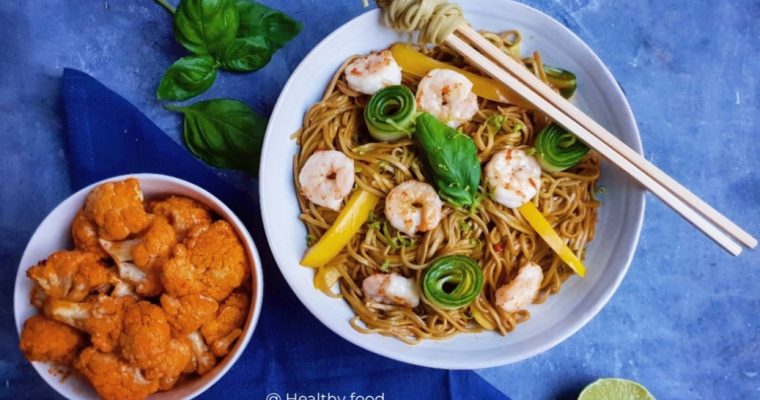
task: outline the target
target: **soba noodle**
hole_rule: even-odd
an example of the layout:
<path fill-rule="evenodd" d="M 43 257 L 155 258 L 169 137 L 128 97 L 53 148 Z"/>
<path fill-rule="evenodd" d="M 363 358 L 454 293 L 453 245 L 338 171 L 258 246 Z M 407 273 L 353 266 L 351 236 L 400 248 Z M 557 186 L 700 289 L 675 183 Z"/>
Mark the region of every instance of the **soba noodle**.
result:
<path fill-rule="evenodd" d="M 493 304 L 496 289 L 513 279 L 519 268 L 531 260 L 543 267 L 544 277 L 537 303 L 544 302 L 548 296 L 558 292 L 562 283 L 573 273 L 535 232 L 518 212 L 495 203 L 481 186 L 479 205 L 471 209 L 457 208 L 448 203 L 444 204 L 442 221 L 437 228 L 413 238 L 399 233 L 385 220 L 383 200 L 377 205 L 371 218 L 328 265 L 336 267 L 340 273 L 338 297 L 344 298 L 356 314 L 350 322 L 357 331 L 392 336 L 408 343 L 416 343 L 425 339 L 445 339 L 461 332 L 477 332 L 484 328 L 472 317 L 475 311 L 501 334 L 506 334 L 531 316 L 526 310 L 508 313 Z M 343 73 L 347 60 L 328 84 L 323 99 L 308 110 L 297 138 L 301 150 L 294 160 L 294 177 L 298 174 L 309 156 L 317 150 L 335 149 L 341 151 L 355 161 L 357 186 L 383 198 L 394 186 L 411 179 L 426 181 L 417 147 L 413 139 L 403 139 L 392 143 L 374 142 L 369 136 L 361 114 L 370 97 L 350 90 Z M 422 296 L 420 305 L 413 309 L 365 301 L 360 284 L 369 275 L 380 272 L 396 272 L 406 277 L 413 277 L 419 286 L 427 265 L 435 258 L 453 254 L 466 255 L 478 262 L 484 274 L 483 292 L 470 306 L 454 310 L 443 310 L 433 305 Z M 594 237 L 598 204 L 593 195 L 600 172 L 600 157 L 592 151 L 580 164 L 564 172 L 553 173 L 543 172 L 540 193 L 532 200 L 573 251 L 582 257 L 585 247 Z M 492 154 L 508 146 L 527 148 L 533 144 L 535 134 L 550 122 L 542 113 L 479 98 L 479 111 L 473 120 L 459 128 L 474 139 L 481 163 L 487 162 Z M 302 212 L 301 217 L 308 230 L 310 244 L 323 235 L 337 217 L 337 212 L 310 203 L 302 194 L 296 178 L 296 191 Z M 479 73 L 444 45 L 424 50 L 430 57 Z M 507 54 L 520 42 L 519 32 L 511 31 L 502 34 L 482 33 Z M 524 62 L 532 67 L 536 75 L 546 80 L 539 54 L 535 54 Z M 402 83 L 414 91 L 419 79 L 404 73 Z"/>
<path fill-rule="evenodd" d="M 383 11 L 385 25 L 399 32 L 420 32 L 419 41 L 423 44 L 441 44 L 457 27 L 466 24 L 461 7 L 454 3 L 449 3 L 445 0 L 377 0 L 377 4 Z"/>

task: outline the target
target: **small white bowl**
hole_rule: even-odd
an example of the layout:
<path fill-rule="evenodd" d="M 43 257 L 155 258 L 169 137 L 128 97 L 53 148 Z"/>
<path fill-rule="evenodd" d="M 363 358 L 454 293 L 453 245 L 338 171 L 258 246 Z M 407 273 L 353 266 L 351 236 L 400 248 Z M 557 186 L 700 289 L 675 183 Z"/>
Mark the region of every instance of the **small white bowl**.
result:
<path fill-rule="evenodd" d="M 544 304 L 529 307 L 532 317 L 505 337 L 491 332 L 459 335 L 449 340 L 424 342 L 414 346 L 377 334 L 362 334 L 351 328 L 348 321 L 355 315 L 345 301 L 328 297 L 312 287 L 313 270 L 298 265 L 306 249 L 306 230 L 302 222 L 293 184 L 292 160 L 299 148 L 290 136 L 299 129 L 307 109 L 320 99 L 328 82 L 344 60 L 353 55 L 386 48 L 393 43 L 406 41 L 408 36 L 394 32 L 382 24 L 380 12 L 376 10 L 364 14 L 343 25 L 315 47 L 294 72 L 282 92 L 270 118 L 262 152 L 260 178 L 262 215 L 268 242 L 280 269 L 288 283 L 303 304 L 327 327 L 350 342 L 375 353 L 404 362 L 436 368 L 469 369 L 492 367 L 516 362 L 536 355 L 558 344 L 576 332 L 601 310 L 616 290 L 626 273 L 638 241 L 644 210 L 644 191 L 616 168 L 603 161 L 601 184 L 606 187 L 598 217 L 596 238 L 588 248 L 586 260 L 588 271 L 585 279 L 573 277 L 563 284 L 561 292 L 549 298 Z M 576 73 L 580 85 L 573 102 L 636 151 L 641 152 L 641 144 L 632 112 L 618 84 L 602 62 L 582 40 L 554 19 L 530 7 L 509 0 L 469 0 L 460 2 L 473 28 L 495 31 L 518 29 L 522 32 L 524 55 L 538 49 L 547 64 L 561 67 Z"/>
<path fill-rule="evenodd" d="M 156 393 L 148 398 L 155 400 L 191 398 L 197 396 L 210 387 L 228 371 L 243 352 L 252 335 L 259 317 L 262 301 L 263 287 L 261 263 L 257 249 L 248 231 L 236 215 L 220 200 L 205 190 L 189 182 L 169 176 L 156 174 L 134 174 L 109 178 L 86 187 L 72 195 L 56 207 L 43 221 L 34 233 L 23 254 L 16 277 L 14 296 L 14 311 L 17 330 L 20 333 L 25 321 L 38 312 L 29 302 L 33 283 L 26 276 L 27 269 L 57 250 L 73 248 L 70 232 L 70 225 L 75 215 L 83 206 L 87 195 L 96 186 L 109 181 L 119 181 L 131 177 L 137 178 L 146 199 L 166 197 L 172 195 L 186 196 L 203 204 L 233 226 L 247 252 L 249 262 L 252 267 L 252 286 L 251 305 L 242 336 L 238 340 L 229 354 L 210 371 L 200 377 L 181 380 L 172 390 Z M 50 363 L 32 362 L 33 367 L 48 384 L 65 398 L 98 399 L 97 394 L 87 380 L 76 374 L 71 375 L 62 381 L 60 374 L 54 372 Z"/>

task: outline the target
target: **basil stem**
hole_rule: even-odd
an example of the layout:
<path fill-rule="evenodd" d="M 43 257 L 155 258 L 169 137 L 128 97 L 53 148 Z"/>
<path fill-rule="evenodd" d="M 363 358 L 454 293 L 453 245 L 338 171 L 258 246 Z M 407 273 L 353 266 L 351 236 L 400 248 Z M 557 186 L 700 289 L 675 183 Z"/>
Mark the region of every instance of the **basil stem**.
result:
<path fill-rule="evenodd" d="M 470 137 L 439 121 L 430 114 L 424 112 L 418 115 L 415 124 L 415 137 L 422 151 L 422 158 L 429 176 L 441 196 L 451 203 L 461 206 L 473 206 L 476 202 L 476 197 L 481 175 L 481 166 L 477 154 L 477 148 L 473 141 Z"/>
<path fill-rule="evenodd" d="M 552 123 L 543 129 L 538 135 L 534 143 L 534 147 L 536 151 L 536 158 L 543 169 L 552 172 L 562 171 L 577 165 L 585 156 L 590 149 L 574 135 L 566 131 L 557 124 Z"/>
<path fill-rule="evenodd" d="M 155 0 L 158 4 L 165 8 L 169 13 L 174 14 L 175 14 L 176 10 L 176 7 L 172 6 L 167 0 Z"/>
<path fill-rule="evenodd" d="M 413 130 L 414 118 L 416 114 L 416 104 L 414 96 L 410 89 L 401 85 L 397 85 L 384 88 L 377 92 L 373 95 L 364 111 L 364 116 L 367 127 L 372 137 L 378 140 L 387 142 L 396 140 L 410 136 Z"/>
<path fill-rule="evenodd" d="M 478 263 L 468 257 L 460 255 L 452 255 L 438 258 L 429 266 L 423 279 L 423 291 L 426 298 L 433 304 L 443 309 L 451 310 L 463 307 L 469 304 L 479 296 L 482 290 L 484 279 L 482 271 Z"/>

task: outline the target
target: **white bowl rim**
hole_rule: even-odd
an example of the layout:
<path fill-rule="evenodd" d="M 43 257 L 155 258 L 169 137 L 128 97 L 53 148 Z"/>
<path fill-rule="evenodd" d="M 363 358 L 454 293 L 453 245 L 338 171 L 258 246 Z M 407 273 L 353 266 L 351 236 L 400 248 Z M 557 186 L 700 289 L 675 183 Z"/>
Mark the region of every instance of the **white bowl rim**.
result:
<path fill-rule="evenodd" d="M 179 178 L 167 175 L 154 173 L 132 173 L 106 178 L 91 184 L 73 193 L 51 210 L 37 227 L 28 242 L 20 261 L 14 285 L 14 317 L 19 338 L 25 321 L 19 320 L 20 306 L 29 306 L 29 299 L 20 295 L 16 289 L 21 281 L 27 279 L 26 271 L 30 266 L 22 264 L 32 244 L 53 213 L 84 193 L 88 193 L 98 185 L 108 182 L 124 180 L 128 178 L 147 179 L 170 182 L 189 189 L 212 202 L 229 216 L 230 222 L 242 236 L 241 240 L 252 250 L 250 256 L 255 264 L 252 269 L 255 288 L 255 298 L 251 299 L 252 315 L 250 311 L 246 324 L 250 326 L 236 343 L 233 351 L 224 358 L 224 366 L 212 371 L 213 375 L 206 383 L 189 393 L 185 398 L 192 398 L 198 396 L 207 390 L 226 374 L 244 352 L 255 330 L 261 313 L 264 287 L 263 280 L 263 270 L 259 253 L 254 241 L 245 225 L 227 205 L 211 193 L 197 185 Z M 47 384 L 62 396 L 67 397 L 67 393 L 62 391 L 66 385 L 66 381 L 62 381 L 48 370 L 50 364 L 45 362 L 31 362 L 34 369 Z M 156 393 L 171 393 L 170 391 Z"/>
<path fill-rule="evenodd" d="M 268 243 L 279 268 L 286 281 L 301 302 L 320 322 L 342 338 L 368 351 L 399 361 L 424 367 L 450 369 L 476 369 L 496 367 L 518 362 L 532 357 L 547 351 L 573 335 L 586 325 L 606 305 L 617 290 L 630 267 L 641 233 L 646 205 L 645 191 L 641 188 L 638 197 L 641 206 L 636 216 L 632 242 L 625 252 L 621 270 L 611 285 L 607 287 L 593 306 L 559 335 L 532 350 L 515 357 L 508 355 L 495 355 L 492 360 L 482 361 L 460 360 L 456 364 L 437 361 L 429 362 L 403 352 L 388 351 L 381 346 L 375 346 L 346 335 L 334 328 L 331 323 L 322 320 L 314 305 L 305 298 L 290 281 L 283 265 L 279 262 L 274 241 L 269 233 L 269 226 L 275 222 L 263 211 L 268 209 L 269 200 L 259 192 L 263 223 Z M 499 0 L 513 7 L 522 8 L 556 22 L 566 34 L 593 57 L 593 61 L 601 67 L 605 78 L 615 83 L 613 95 L 621 99 L 625 118 L 621 123 L 629 128 L 635 134 L 631 148 L 640 154 L 644 154 L 639 130 L 632 110 L 623 91 L 606 65 L 584 41 L 563 24 L 536 8 L 511 0 Z M 307 71 L 312 58 L 326 46 L 330 39 L 352 29 L 357 25 L 368 23 L 375 24 L 380 20 L 380 9 L 375 9 L 366 12 L 348 21 L 320 41 L 304 58 L 293 72 L 281 91 L 270 117 L 270 121 L 283 112 L 288 105 L 283 102 L 284 94 L 288 92 L 297 76 Z M 267 166 L 264 162 L 266 154 L 273 149 L 273 124 L 269 124 L 264 138 L 259 176 L 259 183 L 266 182 Z"/>

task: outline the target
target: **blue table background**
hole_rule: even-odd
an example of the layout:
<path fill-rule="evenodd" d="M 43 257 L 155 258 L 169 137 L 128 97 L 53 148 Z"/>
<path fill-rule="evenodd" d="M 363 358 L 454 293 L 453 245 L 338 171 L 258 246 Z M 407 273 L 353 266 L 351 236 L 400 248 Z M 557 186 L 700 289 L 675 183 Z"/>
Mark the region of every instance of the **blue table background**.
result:
<path fill-rule="evenodd" d="M 760 235 L 760 95 L 760 0 L 709 1 L 526 0 L 529 4 L 556 18 L 584 39 L 610 68 L 626 92 L 638 120 L 647 157 L 756 236 Z M 589 382 L 606 375 L 642 381 L 659 399 L 760 399 L 760 252 L 747 252 L 737 259 L 729 256 L 650 195 L 639 248 L 626 279 L 605 309 L 576 335 L 546 353 L 516 365 L 477 371 L 487 380 L 514 399 L 572 399 Z M 4 279 L 0 280 L 0 398 L 46 398 L 55 396 L 19 353 L 12 311 L 13 280 L 25 245 L 39 221 L 71 192 L 64 149 L 60 78 L 64 66 L 86 71 L 135 104 L 177 141 L 181 128 L 178 116 L 162 110 L 153 93 L 166 66 L 185 53 L 173 40 L 169 15 L 151 0 L 44 1 L 0 2 L 0 153 L 0 265 Z M 316 43 L 347 20 L 363 12 L 359 0 L 263 0 L 267 4 L 280 8 L 304 23 L 304 33 L 277 54 L 267 67 L 251 75 L 221 74 L 211 91 L 202 97 L 233 97 L 243 100 L 262 113 L 269 113 L 290 72 Z M 255 183 L 236 173 L 220 173 L 225 180 L 255 195 Z"/>

